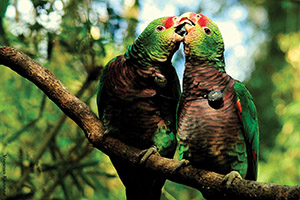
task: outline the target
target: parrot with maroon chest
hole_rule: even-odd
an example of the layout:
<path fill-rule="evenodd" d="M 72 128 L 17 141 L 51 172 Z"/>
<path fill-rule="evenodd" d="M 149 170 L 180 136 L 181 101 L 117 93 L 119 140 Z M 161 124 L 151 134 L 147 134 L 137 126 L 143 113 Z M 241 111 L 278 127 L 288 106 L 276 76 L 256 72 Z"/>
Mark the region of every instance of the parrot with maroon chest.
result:
<path fill-rule="evenodd" d="M 259 133 L 257 115 L 256 109 L 251 95 L 243 84 L 229 76 L 225 71 L 224 50 L 224 45 L 221 33 L 216 24 L 210 19 L 204 15 L 189 12 L 180 16 L 182 21 L 188 19 L 189 23 L 184 22 L 187 33 L 184 42 L 184 49 L 186 61 L 183 82 L 183 90 L 178 109 L 178 132 L 180 151 L 180 157 L 187 160 L 192 164 L 200 168 L 224 174 L 229 174 L 224 177 L 231 180 L 235 177 L 230 177 L 231 172 L 238 172 L 242 178 L 253 180 L 257 180 L 257 171 L 259 148 Z"/>
<path fill-rule="evenodd" d="M 172 158 L 175 152 L 177 143 L 176 136 L 176 111 L 177 105 L 180 95 L 180 84 L 175 70 L 171 63 L 172 56 L 179 47 L 180 42 L 183 40 L 183 33 L 179 25 L 177 27 L 178 17 L 164 17 L 155 20 L 150 23 L 131 46 L 129 46 L 125 54 L 114 58 L 106 66 L 100 80 L 99 89 L 97 97 L 98 113 L 106 129 L 106 133 L 121 140 L 125 143 L 140 149 L 146 149 L 155 146 L 159 154 L 168 158 Z M 146 171 L 140 167 L 133 167 L 127 162 L 111 156 L 109 156 L 116 170 L 126 189 L 126 193 L 127 199 L 160 199 L 161 189 L 164 185 L 165 179 L 151 172 Z"/>

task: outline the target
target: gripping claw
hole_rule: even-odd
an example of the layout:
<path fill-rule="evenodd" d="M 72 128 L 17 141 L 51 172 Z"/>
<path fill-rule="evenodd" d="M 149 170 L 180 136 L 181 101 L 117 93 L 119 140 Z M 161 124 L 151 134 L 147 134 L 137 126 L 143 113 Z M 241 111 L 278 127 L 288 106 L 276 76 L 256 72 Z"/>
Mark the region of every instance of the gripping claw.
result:
<path fill-rule="evenodd" d="M 242 179 L 241 175 L 236 171 L 231 171 L 231 172 L 224 176 L 223 182 L 225 182 L 227 188 L 228 187 L 231 185 L 235 178 Z"/>
<path fill-rule="evenodd" d="M 144 164 L 149 157 L 153 154 L 158 152 L 158 150 L 156 146 L 152 146 L 148 149 L 146 149 L 141 152 L 140 155 L 142 158 L 140 160 L 140 164 Z"/>

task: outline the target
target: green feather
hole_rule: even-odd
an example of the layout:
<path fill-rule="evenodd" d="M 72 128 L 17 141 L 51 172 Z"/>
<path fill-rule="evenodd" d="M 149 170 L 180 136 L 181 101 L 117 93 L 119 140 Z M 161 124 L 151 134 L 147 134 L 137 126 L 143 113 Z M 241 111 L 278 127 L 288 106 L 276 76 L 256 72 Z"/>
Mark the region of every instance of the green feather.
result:
<path fill-rule="evenodd" d="M 242 110 L 242 116 L 241 114 L 244 130 L 244 137 L 246 142 L 247 148 L 247 153 L 249 153 L 248 158 L 249 165 L 252 165 L 252 170 L 254 170 L 255 178 L 257 177 L 257 168 L 259 156 L 259 129 L 258 124 L 257 113 L 253 98 L 247 89 L 241 82 L 237 81 L 235 83 L 234 89 L 236 90 L 237 100 L 240 101 Z M 256 160 L 253 160 L 252 152 L 253 150 L 256 155 Z"/>
<path fill-rule="evenodd" d="M 133 60 L 139 67 L 146 68 L 153 65 L 153 63 L 157 63 L 170 62 L 173 55 L 179 47 L 179 43 L 175 43 L 175 42 L 169 39 L 170 38 L 174 37 L 175 27 L 171 27 L 161 32 L 154 31 L 158 25 L 164 26 L 163 20 L 167 17 L 163 17 L 155 20 L 151 22 L 139 36 L 135 42 L 127 48 L 127 50 L 125 54 L 125 58 L 129 60 Z"/>
<path fill-rule="evenodd" d="M 98 85 L 97 100 L 98 112 L 99 117 L 103 117 L 104 116 L 103 114 L 104 108 L 103 110 L 103 105 L 102 101 L 104 101 L 103 96 L 104 78 L 105 80 L 108 65 L 112 62 L 116 60 L 118 58 L 116 57 L 112 59 L 105 65 L 105 66 L 102 72 L 100 79 L 99 86 Z"/>
<path fill-rule="evenodd" d="M 191 35 L 186 37 L 186 41 L 185 44 L 187 48 L 185 48 L 185 56 L 186 56 L 188 60 L 193 60 L 208 61 L 210 66 L 214 66 L 220 70 L 220 71 L 224 71 L 225 66 L 224 57 L 224 45 L 222 35 L 219 29 L 215 23 L 207 17 L 208 21 L 207 26 L 212 32 L 212 34 L 208 35 L 202 30 L 202 27 L 197 24 L 195 27 L 195 34 L 191 33 Z"/>
<path fill-rule="evenodd" d="M 172 151 L 174 150 L 176 142 L 173 142 L 176 140 L 175 135 L 172 131 L 165 126 L 159 126 L 157 130 L 154 134 L 154 143 L 157 148 L 160 155 L 164 156 L 168 154 Z"/>

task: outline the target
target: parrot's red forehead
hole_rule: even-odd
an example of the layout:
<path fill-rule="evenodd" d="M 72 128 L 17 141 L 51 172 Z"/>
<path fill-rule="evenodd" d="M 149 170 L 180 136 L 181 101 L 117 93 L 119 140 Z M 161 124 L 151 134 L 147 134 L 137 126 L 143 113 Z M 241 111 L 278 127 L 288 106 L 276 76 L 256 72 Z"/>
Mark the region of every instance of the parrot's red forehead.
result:
<path fill-rule="evenodd" d="M 196 21 L 197 21 L 199 25 L 202 27 L 206 27 L 208 23 L 209 22 L 207 17 L 206 16 L 201 14 L 202 13 L 196 14 L 198 13 L 191 13 L 190 19 L 191 17 L 193 21 Z M 199 18 L 198 21 L 196 20 L 196 16 L 199 15 L 201 16 L 200 20 Z"/>
<path fill-rule="evenodd" d="M 174 25 L 174 21 L 173 20 L 174 16 L 170 17 L 169 17 L 163 20 L 163 22 L 166 29 L 167 27 L 167 29 Z"/>

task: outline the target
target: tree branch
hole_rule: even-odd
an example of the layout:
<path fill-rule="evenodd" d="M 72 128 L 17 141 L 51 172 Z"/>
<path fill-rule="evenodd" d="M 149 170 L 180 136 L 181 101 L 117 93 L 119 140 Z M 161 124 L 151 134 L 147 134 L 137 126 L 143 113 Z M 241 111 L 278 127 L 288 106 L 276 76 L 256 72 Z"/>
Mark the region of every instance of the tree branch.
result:
<path fill-rule="evenodd" d="M 69 117 L 84 131 L 88 140 L 96 148 L 109 155 L 117 156 L 118 158 L 126 161 L 132 165 L 139 166 L 139 156 L 140 150 L 136 148 L 127 145 L 114 138 L 108 136 L 103 138 L 104 128 L 101 122 L 88 106 L 68 91 L 58 79 L 50 71 L 34 61 L 23 53 L 11 47 L 0 48 L 0 64 L 7 66 L 25 78 L 31 81 L 37 86 Z M 145 170 L 152 170 L 172 181 L 190 186 L 201 191 L 206 198 L 233 199 L 288 199 L 300 199 L 300 186 L 287 186 L 263 183 L 245 180 L 234 180 L 230 187 L 226 187 L 222 181 L 223 175 L 198 169 L 190 165 L 185 167 L 177 168 L 179 162 L 174 160 L 165 158 L 154 153 L 145 163 Z"/>

